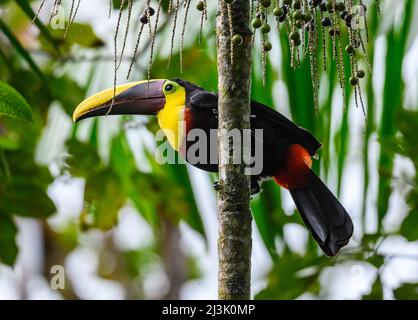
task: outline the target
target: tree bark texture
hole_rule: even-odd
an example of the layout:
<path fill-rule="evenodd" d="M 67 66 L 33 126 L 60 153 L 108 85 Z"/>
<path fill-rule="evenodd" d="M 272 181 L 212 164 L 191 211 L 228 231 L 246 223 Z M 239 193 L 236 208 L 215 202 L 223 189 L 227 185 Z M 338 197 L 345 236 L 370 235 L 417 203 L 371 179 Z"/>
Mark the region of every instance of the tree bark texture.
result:
<path fill-rule="evenodd" d="M 245 175 L 244 152 L 240 152 L 241 160 L 239 164 L 232 160 L 236 145 L 232 143 L 228 132 L 238 129 L 242 134 L 243 130 L 250 128 L 251 57 L 252 35 L 249 25 L 250 15 L 250 0 L 235 0 L 229 5 L 223 0 L 218 0 L 217 37 L 217 63 L 218 71 L 219 113 L 218 117 L 219 123 L 218 137 L 219 141 L 219 178 L 218 211 L 219 225 L 218 248 L 219 265 L 218 278 L 218 295 L 221 300 L 233 300 L 250 299 L 251 282 L 251 251 L 252 247 L 251 232 L 252 218 L 250 208 L 250 197 L 249 176 Z M 243 43 L 231 45 L 231 38 L 235 35 L 240 35 Z"/>

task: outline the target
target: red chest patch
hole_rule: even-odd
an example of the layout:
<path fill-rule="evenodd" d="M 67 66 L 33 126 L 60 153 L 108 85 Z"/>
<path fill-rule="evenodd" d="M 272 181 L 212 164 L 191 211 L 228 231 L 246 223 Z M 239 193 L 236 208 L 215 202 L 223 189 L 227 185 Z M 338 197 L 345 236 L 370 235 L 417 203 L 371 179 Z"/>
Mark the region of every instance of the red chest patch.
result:
<path fill-rule="evenodd" d="M 187 152 L 186 147 L 187 149 L 187 136 L 191 128 L 191 115 L 190 108 L 186 107 L 185 106 L 183 113 L 184 119 L 183 117 L 184 125 L 184 134 L 183 141 L 181 141 L 179 149 L 180 154 L 184 156 L 182 157 L 186 157 Z"/>
<path fill-rule="evenodd" d="M 286 160 L 286 164 L 285 168 L 281 169 L 274 177 L 275 181 L 282 187 L 290 190 L 303 188 L 307 186 L 308 180 L 307 182 L 309 172 L 312 165 L 312 160 L 308 152 L 305 148 L 298 144 L 294 144 L 289 147 L 287 156 Z"/>

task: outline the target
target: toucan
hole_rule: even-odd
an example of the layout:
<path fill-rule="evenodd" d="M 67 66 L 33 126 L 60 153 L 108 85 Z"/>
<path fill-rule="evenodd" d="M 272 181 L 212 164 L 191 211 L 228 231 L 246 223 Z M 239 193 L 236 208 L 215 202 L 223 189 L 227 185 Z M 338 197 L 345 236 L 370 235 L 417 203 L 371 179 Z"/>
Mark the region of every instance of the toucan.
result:
<path fill-rule="evenodd" d="M 260 192 L 259 183 L 268 178 L 273 178 L 277 184 L 289 191 L 302 218 L 312 235 L 326 255 L 335 256 L 341 248 L 347 245 L 353 233 L 353 222 L 344 207 L 315 173 L 311 170 L 312 160 L 322 146 L 320 142 L 306 130 L 298 126 L 277 111 L 256 101 L 251 101 L 251 130 L 262 129 L 263 164 L 261 173 L 251 177 L 251 193 Z M 164 80 L 147 80 L 125 84 L 108 89 L 94 95 L 82 102 L 76 109 L 72 118 L 76 122 L 86 118 L 109 115 L 155 115 L 162 130 L 166 133 L 167 139 L 173 148 L 187 158 L 187 150 L 192 146 L 186 134 L 193 129 L 200 129 L 207 132 L 218 129 L 218 95 L 207 91 L 195 84 L 181 79 Z M 218 172 L 218 161 L 201 161 L 191 163 L 196 167 L 211 172 Z M 256 142 L 252 141 L 251 149 Z"/>

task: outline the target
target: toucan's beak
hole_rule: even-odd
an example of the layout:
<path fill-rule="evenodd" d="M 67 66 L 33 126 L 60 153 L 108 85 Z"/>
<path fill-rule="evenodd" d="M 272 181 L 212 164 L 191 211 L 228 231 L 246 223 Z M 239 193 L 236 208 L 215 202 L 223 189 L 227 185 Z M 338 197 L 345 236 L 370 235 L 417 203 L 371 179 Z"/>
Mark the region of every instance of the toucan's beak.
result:
<path fill-rule="evenodd" d="M 79 105 L 74 112 L 73 117 L 74 123 L 83 119 L 106 115 L 120 115 L 124 114 L 137 115 L 156 115 L 164 106 L 166 101 L 163 91 L 163 87 L 165 80 L 148 80 L 121 85 L 116 87 L 116 94 L 114 94 L 114 88 L 107 89 L 88 98 Z"/>

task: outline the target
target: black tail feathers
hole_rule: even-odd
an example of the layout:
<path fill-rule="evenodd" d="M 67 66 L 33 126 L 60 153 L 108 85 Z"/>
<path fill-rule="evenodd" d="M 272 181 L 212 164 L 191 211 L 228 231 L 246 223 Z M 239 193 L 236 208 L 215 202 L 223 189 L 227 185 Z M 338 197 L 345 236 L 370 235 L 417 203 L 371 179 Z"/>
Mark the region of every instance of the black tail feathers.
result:
<path fill-rule="evenodd" d="M 310 170 L 307 189 L 290 190 L 293 199 L 299 212 L 300 212 L 305 223 L 325 254 L 329 256 L 335 256 L 341 248 L 347 245 L 353 233 L 353 225 L 350 217 L 342 205 L 321 180 Z"/>

